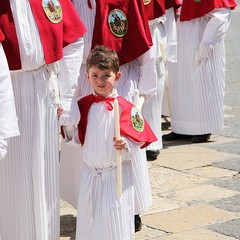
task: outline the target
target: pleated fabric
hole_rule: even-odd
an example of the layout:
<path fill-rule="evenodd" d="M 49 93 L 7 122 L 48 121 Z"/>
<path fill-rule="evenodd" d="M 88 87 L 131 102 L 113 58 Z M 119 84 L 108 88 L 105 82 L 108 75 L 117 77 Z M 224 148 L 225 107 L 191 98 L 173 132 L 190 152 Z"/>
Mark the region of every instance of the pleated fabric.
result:
<path fill-rule="evenodd" d="M 58 170 L 59 166 L 58 157 L 58 123 L 57 119 L 56 108 L 52 103 L 49 90 L 49 76 L 46 68 L 41 68 L 35 71 L 23 72 L 16 72 L 11 74 L 14 94 L 16 102 L 16 107 L 19 124 L 20 136 L 15 137 L 10 139 L 7 156 L 4 160 L 0 162 L 0 190 L 1 194 L 0 203 L 0 230 L 3 240 L 59 240 L 59 221 L 60 217 L 59 210 L 59 195 Z"/>
<path fill-rule="evenodd" d="M 132 157 L 133 172 L 134 172 L 133 176 L 134 180 L 134 187 L 135 209 L 135 214 L 141 214 L 145 212 L 149 209 L 152 204 L 152 198 L 150 182 L 147 162 L 145 149 L 139 149 Z M 116 84 L 116 89 L 117 87 L 118 94 L 126 99 L 130 102 L 134 103 L 134 90 L 138 88 L 138 83 L 140 76 L 140 71 L 138 62 L 135 60 L 130 63 L 122 66 L 120 68 L 122 75 Z"/>
<path fill-rule="evenodd" d="M 76 210 L 77 208 L 78 199 L 79 193 L 79 189 L 80 177 L 79 173 L 81 169 L 81 163 L 82 165 L 81 156 L 81 149 L 79 145 L 78 146 L 69 144 L 63 142 L 61 145 L 60 164 L 60 197 L 65 201 L 72 205 Z"/>
<path fill-rule="evenodd" d="M 142 153 L 134 154 L 131 162 L 134 169 L 133 182 L 134 180 L 134 189 L 135 203 L 135 213 L 139 214 L 147 211 L 152 203 L 152 199 L 150 183 L 145 151 L 142 151 Z M 91 48 L 91 43 L 94 25 L 96 10 L 96 2 L 93 0 L 90 1 L 94 9 L 90 10 L 87 1 L 82 1 L 74 0 L 73 2 L 78 12 L 88 31 L 83 37 L 84 41 L 84 47 L 83 62 L 81 66 L 80 74 L 76 95 L 81 98 L 89 94 L 93 91 L 89 83 L 85 77 L 86 69 L 86 60 Z M 133 103 L 134 101 L 134 90 L 138 88 L 140 76 L 140 69 L 138 60 L 135 60 L 130 63 L 124 65 L 119 68 L 122 74 L 121 79 L 117 83 L 115 87 L 117 90 L 119 95 Z M 61 155 L 61 179 L 66 179 L 73 182 L 78 178 L 71 170 L 83 159 L 79 158 L 71 157 L 71 161 L 69 161 L 69 157 L 66 158 L 62 156 L 72 156 L 71 147 L 66 146 L 62 148 Z M 62 180 L 61 183 L 61 198 L 67 201 L 72 201 L 66 196 L 70 192 L 72 196 L 70 199 L 75 199 L 76 194 L 73 186 L 62 185 Z M 65 161 L 72 165 L 67 168 L 62 167 Z M 74 206 L 75 206 L 79 203 L 69 202 Z M 152 72 L 149 75 L 151 79 L 151 74 L 156 74 Z M 147 93 L 148 89 L 144 89 Z M 96 133 L 94 133 L 95 137 Z"/>
<path fill-rule="evenodd" d="M 158 139 L 157 141 L 150 144 L 145 150 L 158 150 L 162 149 L 162 129 L 161 125 L 162 107 L 163 96 L 165 85 L 165 71 L 164 56 L 163 56 L 166 46 L 166 33 L 161 18 L 149 21 L 150 30 L 153 42 L 153 47 L 157 76 L 157 94 L 153 96 L 144 104 L 142 112 L 145 118 Z"/>
<path fill-rule="evenodd" d="M 204 60 L 199 64 L 195 64 L 195 59 L 204 31 L 209 20 L 209 16 L 207 16 L 189 21 L 177 22 L 179 47 L 178 52 L 177 78 L 170 81 L 171 114 L 171 128 L 173 132 L 184 134 L 194 135 L 219 132 L 223 127 L 223 115 L 225 79 L 225 56 L 224 43 L 223 41 L 213 47 L 213 55 L 209 58 Z"/>
<path fill-rule="evenodd" d="M 89 119 L 85 138 L 85 142 L 81 149 L 81 156 L 83 163 L 80 173 L 79 198 L 77 216 L 77 225 L 76 240 L 127 240 L 134 239 L 134 231 L 133 220 L 134 212 L 133 179 L 132 166 L 129 160 L 123 157 L 122 171 L 123 187 L 123 193 L 120 199 L 117 195 L 117 162 L 113 139 L 115 131 L 114 116 L 114 111 L 108 111 L 103 102 L 92 104 L 89 113 Z"/>

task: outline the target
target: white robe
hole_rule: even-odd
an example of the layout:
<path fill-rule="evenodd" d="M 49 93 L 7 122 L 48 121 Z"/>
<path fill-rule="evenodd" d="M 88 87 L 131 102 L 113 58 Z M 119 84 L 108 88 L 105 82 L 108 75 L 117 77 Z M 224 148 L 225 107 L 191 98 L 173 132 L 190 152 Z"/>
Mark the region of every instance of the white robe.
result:
<path fill-rule="evenodd" d="M 171 112 L 171 128 L 173 132 L 181 134 L 197 135 L 201 134 L 214 133 L 222 130 L 223 126 L 224 95 L 225 81 L 225 60 L 224 37 L 229 25 L 231 12 L 230 9 L 215 9 L 210 13 L 202 17 L 188 21 L 178 22 L 178 39 L 179 43 L 178 54 L 178 59 L 177 78 L 171 80 L 170 84 Z"/>
<path fill-rule="evenodd" d="M 150 30 L 153 42 L 153 46 L 156 70 L 157 74 L 157 94 L 153 96 L 144 104 L 143 109 L 143 114 L 152 129 L 154 133 L 158 139 L 157 141 L 150 144 L 145 150 L 158 150 L 162 149 L 162 129 L 161 125 L 162 105 L 163 96 L 165 84 L 165 59 L 164 59 L 166 44 L 166 32 L 163 23 L 165 20 L 164 16 L 156 19 L 149 21 Z"/>
<path fill-rule="evenodd" d="M 149 98 L 156 93 L 156 79 L 153 50 L 151 49 L 137 59 L 120 67 L 120 70 L 122 74 L 121 78 L 115 86 L 119 94 L 130 102 L 134 102 L 134 90 L 138 89 L 140 93 Z M 87 1 L 75 0 L 73 2 L 80 16 L 88 31 L 84 36 L 84 46 L 83 63 L 80 72 L 80 77 L 78 81 L 78 87 L 75 95 L 80 98 L 90 94 L 93 90 L 85 77 L 86 69 L 86 60 L 91 48 L 92 39 L 96 9 L 96 5 L 95 1 L 90 1 L 94 9 L 90 10 Z M 131 162 L 133 164 L 134 172 L 135 200 L 135 209 L 137 215 L 148 210 L 152 203 L 152 199 L 145 150 L 141 150 L 137 151 Z M 79 178 L 73 175 L 71 171 L 76 164 L 77 159 L 67 157 L 67 159 L 63 158 L 62 156 L 70 156 L 73 146 L 64 146 L 63 149 L 61 158 L 61 166 L 60 187 L 61 197 L 65 200 L 69 202 L 75 207 L 78 205 L 71 200 L 76 199 L 75 187 L 65 185 L 65 183 L 61 184 L 64 179 L 73 179 L 69 181 L 73 183 Z M 73 166 L 67 167 L 70 163 Z M 73 155 L 76 155 L 77 149 Z"/>
<path fill-rule="evenodd" d="M 56 80 L 57 80 L 57 64 L 45 65 L 44 57 L 39 35 L 31 10 L 28 0 L 11 0 L 11 5 L 19 43 L 21 56 L 22 70 L 16 71 L 12 71 L 11 75 L 18 119 L 19 123 L 20 136 L 11 138 L 9 143 L 8 152 L 5 159 L 0 162 L 0 190 L 1 194 L 0 203 L 0 231 L 4 240 L 58 240 L 60 233 L 59 178 L 59 158 L 58 143 L 59 131 L 57 115 L 57 107 L 58 95 L 53 93 L 58 92 Z M 79 56 L 75 58 L 76 62 L 71 64 L 71 72 L 75 71 L 78 75 L 78 69 L 75 65 L 80 65 L 81 59 L 82 46 L 83 42 L 79 40 L 80 41 L 73 44 L 73 48 L 78 52 L 74 53 Z M 68 79 L 67 69 L 62 66 L 59 78 L 59 84 L 63 84 L 62 78 Z M 69 44 L 65 49 L 63 62 L 69 62 L 71 53 Z M 66 88 L 63 96 L 70 98 L 70 94 L 73 90 L 74 82 L 77 78 Z"/>
<path fill-rule="evenodd" d="M 113 145 L 113 138 L 115 135 L 114 110 L 110 111 L 107 110 L 103 101 L 99 103 L 93 103 L 89 111 L 88 118 L 88 122 L 84 144 L 81 148 L 81 157 L 82 165 L 80 169 L 79 195 L 78 202 L 76 240 L 130 240 L 134 239 L 134 193 L 132 165 L 130 161 L 132 154 L 142 144 L 128 141 L 129 151 L 122 150 L 122 172 L 123 186 L 122 195 L 119 199 L 117 195 L 117 167 L 116 151 Z"/>

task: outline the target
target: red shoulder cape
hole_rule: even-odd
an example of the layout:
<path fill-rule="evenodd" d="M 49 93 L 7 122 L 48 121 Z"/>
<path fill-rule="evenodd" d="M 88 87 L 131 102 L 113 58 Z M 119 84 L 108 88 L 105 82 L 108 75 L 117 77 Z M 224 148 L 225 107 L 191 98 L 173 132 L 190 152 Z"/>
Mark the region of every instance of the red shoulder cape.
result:
<path fill-rule="evenodd" d="M 165 0 L 165 8 L 168 9 L 173 7 L 175 11 L 176 10 L 181 6 L 181 1 L 179 0 Z"/>
<path fill-rule="evenodd" d="M 137 142 L 144 142 L 144 144 L 140 147 L 142 148 L 146 147 L 151 143 L 158 140 L 154 134 L 146 121 L 145 120 L 144 131 L 140 132 L 136 130 L 132 127 L 131 118 L 131 110 L 133 106 L 132 104 L 123 98 L 119 96 L 117 98 L 122 111 L 120 118 L 120 134 L 123 136 L 129 137 L 130 138 Z M 81 114 L 81 118 L 79 123 L 78 126 L 78 132 L 80 141 L 82 145 L 84 144 L 87 125 L 88 119 L 88 113 L 90 108 L 94 101 L 94 97 L 93 94 L 91 94 L 79 100 L 78 103 L 79 109 Z"/>
<path fill-rule="evenodd" d="M 150 20 L 158 18 L 165 14 L 165 5 L 164 0 L 152 0 L 148 3 L 150 4 L 146 4 L 145 7 L 148 19 Z"/>
<path fill-rule="evenodd" d="M 143 4 L 143 0 L 96 0 L 97 7 L 96 8 L 96 12 L 95 23 L 93 32 L 92 47 L 93 48 L 97 45 L 103 45 L 110 48 L 115 50 L 117 53 L 120 61 L 120 65 L 130 62 L 138 57 L 148 50 L 152 44 L 151 33 L 148 25 L 148 21 Z M 115 9 L 120 9 L 126 16 L 128 23 L 128 29 L 126 34 L 122 37 L 115 36 L 111 31 L 108 22 L 108 17 L 110 12 Z"/>
<path fill-rule="evenodd" d="M 217 8 L 227 8 L 234 9 L 237 5 L 236 1 L 234 0 L 201 0 L 200 2 L 196 2 L 193 0 L 183 0 L 181 10 L 180 21 L 187 21 L 204 16 L 212 11 Z"/>
<path fill-rule="evenodd" d="M 5 39 L 4 34 L 3 35 L 1 28 L 0 31 L 0 42 L 1 42 Z"/>
<path fill-rule="evenodd" d="M 59 0 L 61 5 L 63 14 L 63 20 L 59 23 L 52 23 L 46 16 L 42 4 L 42 0 L 29 0 L 31 7 L 38 29 L 43 47 L 45 62 L 49 64 L 59 60 L 63 57 L 63 47 L 73 42 L 82 36 L 86 31 L 85 27 L 79 17 L 71 1 L 67 0 Z M 2 0 L 0 11 L 0 26 L 6 38 L 3 44 L 8 62 L 10 70 L 14 70 L 21 69 L 21 61 L 19 48 L 15 26 L 14 21 L 11 10 L 9 0 Z"/>

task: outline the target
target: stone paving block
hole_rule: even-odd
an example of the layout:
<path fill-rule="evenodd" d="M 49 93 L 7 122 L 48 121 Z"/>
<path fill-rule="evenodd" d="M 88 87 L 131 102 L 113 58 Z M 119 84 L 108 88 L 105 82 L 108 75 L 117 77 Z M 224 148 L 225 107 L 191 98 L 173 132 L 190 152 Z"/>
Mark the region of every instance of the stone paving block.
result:
<path fill-rule="evenodd" d="M 195 205 L 175 210 L 164 212 L 159 213 L 142 217 L 142 222 L 149 227 L 170 233 L 175 233 L 182 232 L 193 229 L 224 222 L 232 220 L 238 218 L 240 214 L 230 212 L 219 209 L 212 206 L 206 205 Z"/>
<path fill-rule="evenodd" d="M 156 237 L 161 238 L 166 235 L 166 233 L 157 229 L 150 228 L 145 225 L 143 225 L 142 228 L 142 230 L 136 233 L 135 236 L 135 240 L 143 240 L 152 239 L 156 239 Z"/>
<path fill-rule="evenodd" d="M 234 154 L 240 154 L 240 141 L 238 140 L 236 140 L 236 141 L 228 143 L 220 144 L 213 146 L 211 148 L 221 152 L 228 152 Z"/>
<path fill-rule="evenodd" d="M 216 201 L 210 202 L 210 204 L 216 207 L 227 211 L 236 212 L 240 213 L 240 195 L 236 195 L 238 196 L 235 196 L 227 198 L 221 199 Z"/>
<path fill-rule="evenodd" d="M 235 157 L 235 158 L 226 159 L 226 160 L 219 162 L 213 163 L 213 167 L 214 166 L 222 168 L 231 170 L 235 171 L 240 172 L 240 158 Z"/>
<path fill-rule="evenodd" d="M 163 194 L 163 197 L 170 197 L 172 199 L 180 201 L 187 203 L 200 202 L 207 202 L 220 199 L 234 196 L 239 195 L 239 192 L 216 186 L 212 185 L 197 185 L 199 186 L 190 187 L 185 189 L 177 190 L 175 191 L 173 195 L 168 196 L 170 195 L 167 193 Z"/>
<path fill-rule="evenodd" d="M 206 178 L 211 178 L 209 179 L 216 178 L 227 178 L 232 177 L 238 173 L 237 171 L 234 171 L 211 166 L 204 166 L 206 167 L 201 167 L 192 169 L 190 170 L 186 170 L 185 172 L 189 173 Z"/>
<path fill-rule="evenodd" d="M 160 166 L 172 169 L 179 170 L 185 170 L 194 168 L 202 166 L 210 165 L 215 162 L 221 161 L 232 155 L 227 153 L 222 153 L 214 150 L 202 147 L 194 146 L 175 146 L 177 147 L 161 150 L 159 157 L 159 161 L 156 162 L 156 164 L 160 164 Z"/>
<path fill-rule="evenodd" d="M 153 195 L 153 203 L 148 212 L 147 212 L 141 215 L 147 215 L 171 210 L 176 209 L 187 206 L 187 204 L 182 202 L 166 198 L 161 197 L 156 195 Z"/>
<path fill-rule="evenodd" d="M 153 194 L 157 194 L 160 195 L 165 192 L 167 191 L 171 191 L 188 187 L 194 186 L 197 184 L 206 182 L 208 179 L 191 174 L 185 173 L 171 169 L 160 167 L 155 164 L 154 167 L 150 167 L 149 170 L 150 180 Z"/>
<path fill-rule="evenodd" d="M 169 235 L 161 238 L 161 240 L 235 240 L 236 238 L 229 237 L 221 234 L 204 229 L 193 229 L 195 230 L 183 232 Z"/>
<path fill-rule="evenodd" d="M 209 227 L 210 230 L 218 232 L 218 233 L 233 237 L 237 239 L 240 239 L 240 219 L 236 219 L 234 220 L 233 220 L 219 224 L 215 224 L 215 225 Z"/>
<path fill-rule="evenodd" d="M 239 175 L 235 177 L 235 178 L 227 180 L 219 180 L 218 178 L 218 180 L 214 182 L 214 185 L 229 189 L 236 190 L 234 191 L 239 191 L 240 193 L 240 179 Z"/>

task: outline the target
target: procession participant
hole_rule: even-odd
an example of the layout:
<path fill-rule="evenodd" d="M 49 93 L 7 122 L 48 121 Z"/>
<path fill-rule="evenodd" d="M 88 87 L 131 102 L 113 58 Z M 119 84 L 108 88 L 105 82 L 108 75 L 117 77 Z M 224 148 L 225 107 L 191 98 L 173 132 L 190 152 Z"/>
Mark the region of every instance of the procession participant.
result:
<path fill-rule="evenodd" d="M 86 96 L 78 101 L 79 109 L 81 113 L 81 117 L 78 128 L 75 132 L 69 127 L 65 128 L 66 137 L 70 139 L 75 138 L 75 142 L 79 143 L 78 147 L 81 148 L 81 155 L 82 166 L 80 170 L 79 197 L 77 216 L 76 240 L 81 240 L 85 239 L 92 240 L 113 240 L 134 239 L 134 204 L 133 171 L 131 161 L 131 156 L 137 148 L 146 146 L 157 139 L 148 125 L 134 105 L 129 102 L 118 95 L 114 85 L 121 75 L 119 68 L 119 60 L 116 52 L 102 46 L 96 46 L 90 53 L 86 63 L 87 67 L 87 78 L 95 93 Z M 117 160 L 116 150 L 121 151 L 122 159 L 122 191 L 120 197 L 117 193 Z M 118 103 L 114 103 L 117 99 Z"/>
<path fill-rule="evenodd" d="M 9 139 L 8 152 L 0 167 L 0 231 L 3 239 L 32 240 L 58 240 L 60 235 L 59 192 L 59 182 L 58 177 L 59 165 L 58 138 L 59 134 L 57 114 L 57 107 L 60 103 L 65 108 L 60 121 L 66 125 L 79 122 L 79 113 L 76 101 L 72 98 L 81 62 L 81 54 L 83 46 L 82 36 L 86 30 L 71 2 L 67 0 L 52 0 L 53 5 L 50 9 L 48 0 L 39 1 L 35 0 L 3 0 L 0 9 L 0 26 L 6 38 L 3 43 L 10 70 L 16 105 L 20 136 Z M 59 73 L 58 61 L 60 61 L 61 68 Z M 59 99 L 59 89 L 60 91 L 60 102 Z"/>
<path fill-rule="evenodd" d="M 19 135 L 19 132 L 17 119 L 14 99 L 10 74 L 5 54 L 1 43 L 4 39 L 5 38 L 0 28 L 0 70 L 1 68 L 0 77 L 0 112 L 2 113 L 0 117 L 0 160 L 4 159 L 5 155 L 6 157 L 7 149 L 8 139 L 15 136 Z M 1 168 L 1 164 L 0 162 L 0 166 Z"/>
<path fill-rule="evenodd" d="M 96 45 L 103 45 L 112 49 L 116 50 L 120 60 L 120 69 L 122 76 L 116 84 L 116 88 L 119 95 L 133 103 L 136 89 L 140 95 L 137 107 L 141 110 L 145 98 L 148 99 L 156 93 L 156 78 L 151 76 L 156 76 L 155 70 L 153 49 L 151 47 L 152 43 L 151 36 L 146 16 L 144 14 L 144 6 L 142 0 L 90 0 L 81 1 L 75 0 L 73 2 L 77 10 L 88 30 L 87 34 L 84 37 L 84 50 L 83 61 L 80 72 L 80 77 L 78 83 L 78 94 L 80 98 L 85 96 L 92 92 L 91 86 L 84 76 L 86 69 L 86 59 L 91 49 Z M 134 154 L 132 163 L 134 170 L 134 180 L 136 205 L 136 214 L 142 213 L 148 210 L 152 203 L 151 191 L 145 150 L 141 149 Z M 74 182 L 77 177 L 71 175 L 65 166 L 69 164 L 69 160 L 60 158 L 62 163 L 61 168 L 61 180 L 72 178 Z M 69 188 L 63 185 L 65 189 L 61 189 L 62 195 L 66 197 L 65 191 L 69 192 Z M 73 188 L 73 196 L 70 200 L 77 198 Z M 76 166 L 75 160 L 71 160 L 71 165 Z M 140 225 L 135 229 L 140 230 Z M 67 151 L 66 146 L 63 149 Z M 69 154 L 63 153 L 65 156 Z"/>
<path fill-rule="evenodd" d="M 177 23 L 178 31 L 178 57 L 177 78 L 171 80 L 170 88 L 171 120 L 171 126 L 172 132 L 162 137 L 166 141 L 188 139 L 195 143 L 204 142 L 209 140 L 212 133 L 218 132 L 223 129 L 224 96 L 225 76 L 225 57 L 224 38 L 228 29 L 231 13 L 231 9 L 235 8 L 237 4 L 235 0 L 229 0 L 225 1 L 221 0 L 201 1 L 183 0 L 179 19 Z"/>

